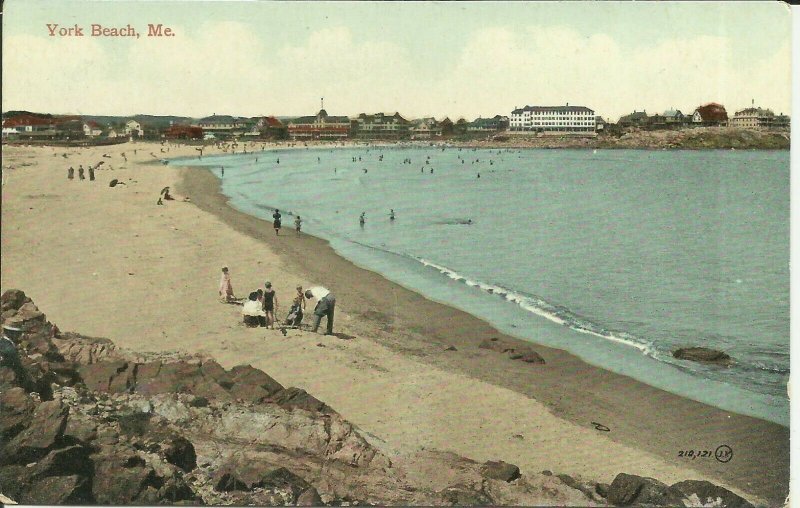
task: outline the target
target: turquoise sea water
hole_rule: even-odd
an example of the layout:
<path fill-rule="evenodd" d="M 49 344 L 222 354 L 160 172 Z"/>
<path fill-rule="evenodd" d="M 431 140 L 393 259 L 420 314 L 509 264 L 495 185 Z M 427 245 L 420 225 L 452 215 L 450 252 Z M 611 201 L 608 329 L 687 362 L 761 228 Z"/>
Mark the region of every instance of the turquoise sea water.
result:
<path fill-rule="evenodd" d="M 789 151 L 480 150 L 449 148 L 371 148 L 289 150 L 205 157 L 190 164 L 208 166 L 217 176 L 225 166 L 222 188 L 235 208 L 270 220 L 275 207 L 282 211 L 284 227 L 291 230 L 296 213 L 304 218 L 304 231 L 329 240 L 338 253 L 407 287 L 488 320 L 504 332 L 573 352 L 591 363 L 715 406 L 788 424 L 789 322 Z M 677 347 L 700 345 L 727 351 L 737 362 L 730 368 L 710 367 L 673 359 L 670 352 Z M 361 228 L 358 217 L 366 211 L 366 223 Z M 396 221 L 389 221 L 389 209 L 395 209 Z"/>

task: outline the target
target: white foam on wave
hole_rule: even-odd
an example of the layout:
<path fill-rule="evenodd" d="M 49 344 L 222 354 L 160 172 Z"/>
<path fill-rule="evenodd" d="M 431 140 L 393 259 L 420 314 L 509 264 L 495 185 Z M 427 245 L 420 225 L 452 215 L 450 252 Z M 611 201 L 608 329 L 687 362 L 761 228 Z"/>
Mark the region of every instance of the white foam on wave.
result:
<path fill-rule="evenodd" d="M 477 288 L 489 294 L 497 296 L 517 305 L 523 309 L 557 324 L 569 327 L 575 331 L 625 345 L 637 349 L 647 356 L 654 356 L 655 352 L 651 345 L 644 343 L 627 334 L 620 334 L 605 330 L 571 313 L 566 309 L 557 307 L 540 298 L 524 295 L 498 285 L 472 280 L 449 268 L 418 257 L 412 257 L 425 266 L 432 268 L 451 279 L 463 283 L 468 286 Z"/>

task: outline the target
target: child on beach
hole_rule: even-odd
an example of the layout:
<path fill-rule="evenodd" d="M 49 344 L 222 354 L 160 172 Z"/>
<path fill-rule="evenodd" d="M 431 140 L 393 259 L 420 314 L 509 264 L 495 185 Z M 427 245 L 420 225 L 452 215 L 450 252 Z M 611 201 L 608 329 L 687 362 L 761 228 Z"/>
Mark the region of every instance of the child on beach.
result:
<path fill-rule="evenodd" d="M 229 303 L 235 303 L 236 299 L 233 292 L 231 280 L 229 272 L 228 267 L 223 267 L 220 281 L 219 290 L 219 295 L 222 302 Z"/>
<path fill-rule="evenodd" d="M 295 224 L 296 232 L 299 234 L 301 230 L 302 221 L 300 216 L 297 216 L 295 220 Z"/>
<path fill-rule="evenodd" d="M 293 299 L 289 314 L 287 316 L 285 323 L 287 325 L 297 329 L 302 321 L 306 304 L 302 286 L 296 287 L 297 293 L 294 299 Z"/>

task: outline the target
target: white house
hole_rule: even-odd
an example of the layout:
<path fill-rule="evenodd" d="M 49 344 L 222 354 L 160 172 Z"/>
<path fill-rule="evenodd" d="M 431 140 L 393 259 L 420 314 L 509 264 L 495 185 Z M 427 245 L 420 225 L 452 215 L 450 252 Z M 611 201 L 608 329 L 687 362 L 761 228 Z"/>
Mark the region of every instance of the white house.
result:
<path fill-rule="evenodd" d="M 584 106 L 567 106 L 526 106 L 522 108 L 517 108 L 512 111 L 509 124 L 509 129 L 512 133 L 523 134 L 534 134 L 538 133 L 551 134 L 569 134 L 594 135 L 596 130 L 596 119 L 594 111 Z"/>
<path fill-rule="evenodd" d="M 83 123 L 83 131 L 85 136 L 89 137 L 93 137 L 100 136 L 102 132 L 101 126 L 97 122 L 91 121 L 87 121 Z"/>
<path fill-rule="evenodd" d="M 126 136 L 131 136 L 142 137 L 144 136 L 144 132 L 139 122 L 135 120 L 131 119 L 126 122 L 124 132 Z"/>

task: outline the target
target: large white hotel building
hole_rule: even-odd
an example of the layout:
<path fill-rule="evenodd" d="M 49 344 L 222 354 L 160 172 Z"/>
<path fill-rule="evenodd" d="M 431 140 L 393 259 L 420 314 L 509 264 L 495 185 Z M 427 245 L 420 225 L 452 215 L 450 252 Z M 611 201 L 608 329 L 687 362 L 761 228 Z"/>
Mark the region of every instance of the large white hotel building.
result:
<path fill-rule="evenodd" d="M 596 128 L 596 119 L 594 111 L 584 106 L 567 106 L 528 106 L 512 110 L 509 128 L 511 132 L 534 134 L 538 133 L 555 134 L 595 134 Z"/>

